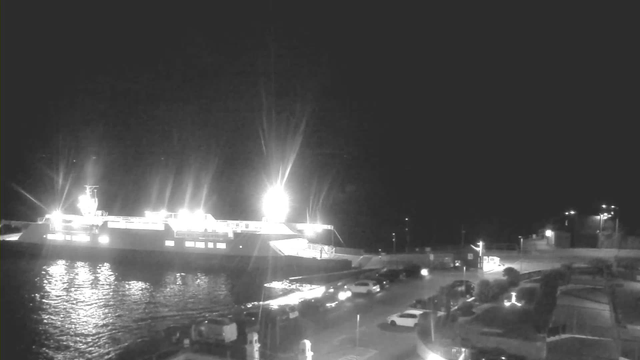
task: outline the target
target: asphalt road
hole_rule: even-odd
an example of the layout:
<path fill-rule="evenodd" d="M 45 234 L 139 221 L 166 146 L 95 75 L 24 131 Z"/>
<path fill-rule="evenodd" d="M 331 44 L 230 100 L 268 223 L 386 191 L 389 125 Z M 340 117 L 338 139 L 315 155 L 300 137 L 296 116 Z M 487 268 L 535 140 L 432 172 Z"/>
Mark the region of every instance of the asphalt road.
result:
<path fill-rule="evenodd" d="M 369 359 L 373 360 L 410 359 L 416 358 L 415 350 L 417 338 L 414 329 L 399 326 L 393 327 L 386 323 L 386 318 L 392 314 L 406 310 L 415 299 L 427 297 L 437 293 L 440 287 L 463 278 L 462 271 L 451 271 L 449 272 L 435 272 L 425 279 L 410 279 L 394 283 L 379 294 L 368 296 L 355 296 L 331 312 L 312 319 L 303 319 L 306 331 L 306 338 L 312 342 L 313 360 L 358 360 Z M 464 278 L 474 281 L 484 278 L 501 277 L 501 273 L 479 274 L 475 272 L 467 272 Z M 356 322 L 359 314 L 359 328 Z"/>

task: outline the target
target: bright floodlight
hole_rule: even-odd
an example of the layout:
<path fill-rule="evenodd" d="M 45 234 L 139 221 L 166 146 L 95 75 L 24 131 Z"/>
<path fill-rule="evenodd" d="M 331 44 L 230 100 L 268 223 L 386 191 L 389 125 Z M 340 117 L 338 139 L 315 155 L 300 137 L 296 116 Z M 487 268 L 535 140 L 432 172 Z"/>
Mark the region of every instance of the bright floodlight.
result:
<path fill-rule="evenodd" d="M 545 236 L 549 237 L 553 236 L 553 231 L 551 230 L 546 230 L 545 232 Z"/>
<path fill-rule="evenodd" d="M 51 222 L 54 227 L 54 228 L 58 228 L 62 226 L 62 212 L 59 210 L 55 210 L 51 215 Z"/>
<path fill-rule="evenodd" d="M 429 270 L 425 268 L 424 267 L 421 271 L 421 275 L 424 276 L 428 276 L 429 274 Z"/>
<path fill-rule="evenodd" d="M 79 201 L 78 206 L 82 214 L 85 216 L 93 214 L 96 210 L 97 204 L 94 199 L 93 199 L 89 196 L 85 194 L 84 194 L 79 197 Z"/>
<path fill-rule="evenodd" d="M 263 201 L 263 212 L 268 221 L 277 222 L 284 222 L 288 213 L 289 209 L 289 199 L 287 195 L 282 187 L 277 186 L 269 189 L 265 195 Z"/>

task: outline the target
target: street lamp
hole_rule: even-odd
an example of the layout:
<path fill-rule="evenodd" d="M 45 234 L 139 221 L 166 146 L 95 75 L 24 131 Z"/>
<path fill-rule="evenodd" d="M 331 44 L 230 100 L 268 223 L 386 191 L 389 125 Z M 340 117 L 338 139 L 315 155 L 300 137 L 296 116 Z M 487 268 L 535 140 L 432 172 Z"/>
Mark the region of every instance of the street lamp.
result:
<path fill-rule="evenodd" d="M 569 218 L 568 217 L 576 214 L 576 212 L 572 210 L 568 210 L 570 211 L 565 212 L 565 214 L 567 217 L 567 219 L 565 219 L 565 226 L 569 226 L 568 225 Z"/>
<path fill-rule="evenodd" d="M 615 231 L 616 237 L 618 236 L 619 222 L 620 208 L 614 205 L 608 206 L 604 203 L 601 207 L 606 210 L 611 208 L 611 215 L 607 212 L 599 214 L 600 216 L 600 232 L 602 232 L 603 223 L 606 219 L 614 216 L 614 214 L 616 218 Z"/>
<path fill-rule="evenodd" d="M 393 250 L 394 255 L 396 252 L 396 236 L 395 232 L 393 233 L 392 234 Z"/>
<path fill-rule="evenodd" d="M 519 236 L 520 242 L 520 272 L 522 272 L 523 253 L 523 236 Z"/>
<path fill-rule="evenodd" d="M 406 248 L 407 246 L 406 251 L 408 254 L 409 250 L 410 238 L 409 225 L 409 218 L 407 217 L 405 218 L 406 224 L 405 228 L 406 236 L 406 242 L 407 240 Z"/>
<path fill-rule="evenodd" d="M 619 207 L 613 206 L 611 206 L 611 210 L 616 209 L 617 214 L 616 217 L 615 231 L 616 237 L 618 236 L 619 222 L 620 211 Z M 614 214 L 613 210 L 612 212 L 612 216 Z"/>
<path fill-rule="evenodd" d="M 479 252 L 479 261 L 480 269 L 483 269 L 483 241 L 480 240 L 478 243 L 478 247 L 471 245 L 472 248 Z"/>

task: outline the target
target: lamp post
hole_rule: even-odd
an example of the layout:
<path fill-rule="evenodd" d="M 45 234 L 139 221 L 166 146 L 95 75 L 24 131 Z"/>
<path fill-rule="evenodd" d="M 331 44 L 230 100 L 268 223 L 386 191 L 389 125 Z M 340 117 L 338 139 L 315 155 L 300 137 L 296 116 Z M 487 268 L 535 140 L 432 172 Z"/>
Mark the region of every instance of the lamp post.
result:
<path fill-rule="evenodd" d="M 610 205 L 612 206 L 608 206 L 604 203 L 601 207 L 606 211 L 610 209 L 611 213 L 609 214 L 608 212 L 600 213 L 600 232 L 602 232 L 603 223 L 605 219 L 612 217 L 615 215 L 616 219 L 615 230 L 616 238 L 618 234 L 619 224 L 620 208 L 616 206 Z"/>
<path fill-rule="evenodd" d="M 615 230 L 616 238 L 618 237 L 619 221 L 620 212 L 620 208 L 615 206 L 611 206 L 612 210 L 614 209 L 616 210 L 616 213 L 615 213 L 612 211 L 612 215 L 616 215 L 615 218 L 616 216 Z"/>
<path fill-rule="evenodd" d="M 567 217 L 565 220 L 565 226 L 568 226 L 569 221 L 569 217 L 572 216 L 576 214 L 576 212 L 572 210 L 565 212 L 565 214 Z"/>
<path fill-rule="evenodd" d="M 523 236 L 519 236 L 520 242 L 520 272 L 522 272 L 523 262 Z"/>
<path fill-rule="evenodd" d="M 472 248 L 479 252 L 479 265 L 480 269 L 483 269 L 483 242 L 480 240 L 478 243 L 478 247 L 471 245 Z"/>
<path fill-rule="evenodd" d="M 393 253 L 396 254 L 396 234 L 394 233 L 392 233 L 393 250 Z"/>
<path fill-rule="evenodd" d="M 573 217 L 572 221 L 573 221 L 570 232 L 571 232 L 570 244 L 570 247 L 573 247 L 575 243 L 576 230 L 577 226 L 577 214 L 574 210 L 570 210 L 564 213 L 567 217 L 565 221 L 565 226 L 569 228 L 569 220 L 572 216 Z"/>
<path fill-rule="evenodd" d="M 409 250 L 410 240 L 409 223 L 409 219 L 407 216 L 405 219 L 406 223 L 405 227 L 406 237 L 406 242 L 407 240 L 406 247 L 406 251 L 408 254 Z"/>
<path fill-rule="evenodd" d="M 599 229 L 598 233 L 601 233 L 602 229 L 603 219 L 604 214 L 602 213 L 600 213 L 599 216 Z"/>

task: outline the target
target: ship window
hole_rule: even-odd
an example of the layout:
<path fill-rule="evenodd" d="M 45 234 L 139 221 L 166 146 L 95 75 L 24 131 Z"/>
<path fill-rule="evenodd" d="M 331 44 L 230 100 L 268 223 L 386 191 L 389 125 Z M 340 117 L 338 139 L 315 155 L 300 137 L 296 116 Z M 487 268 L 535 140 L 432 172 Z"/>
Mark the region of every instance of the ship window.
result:
<path fill-rule="evenodd" d="M 196 242 L 196 247 L 199 248 L 205 248 L 205 242 Z"/>
<path fill-rule="evenodd" d="M 195 242 L 193 241 L 185 241 L 185 247 L 195 247 Z"/>
<path fill-rule="evenodd" d="M 64 234 L 58 233 L 54 233 L 56 234 L 47 234 L 47 238 L 53 240 L 64 240 L 65 238 Z"/>
<path fill-rule="evenodd" d="M 219 249 L 226 249 L 226 243 L 216 243 L 216 247 Z"/>
<path fill-rule="evenodd" d="M 165 246 L 175 246 L 175 242 L 172 240 L 165 240 Z"/>
<path fill-rule="evenodd" d="M 208 248 L 214 248 L 214 243 L 212 242 L 208 242 Z"/>
<path fill-rule="evenodd" d="M 79 235 L 75 235 L 71 236 L 71 239 L 74 241 L 82 242 L 86 242 L 90 241 L 90 237 L 88 235 L 82 234 L 77 234 Z"/>

